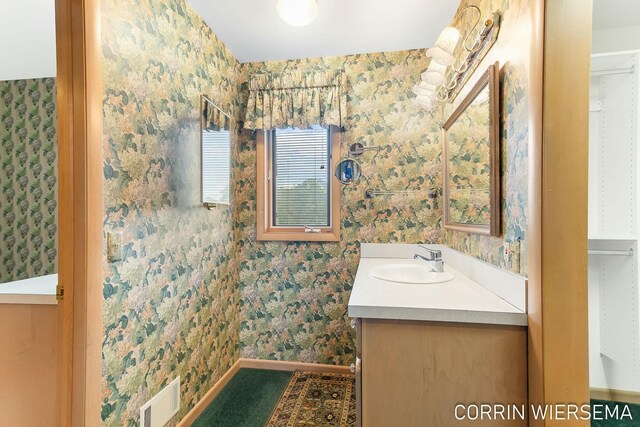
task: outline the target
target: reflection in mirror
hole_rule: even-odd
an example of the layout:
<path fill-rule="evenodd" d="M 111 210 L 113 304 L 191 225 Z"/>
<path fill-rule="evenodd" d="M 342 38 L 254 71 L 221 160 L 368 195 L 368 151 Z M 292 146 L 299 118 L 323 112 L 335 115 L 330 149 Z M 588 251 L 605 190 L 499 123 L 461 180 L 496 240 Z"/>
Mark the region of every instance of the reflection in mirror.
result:
<path fill-rule="evenodd" d="M 352 183 L 357 182 L 361 175 L 361 170 L 360 166 L 356 160 L 350 159 L 346 159 L 339 162 L 336 167 L 335 171 L 335 175 L 338 180 L 343 184 L 347 185 Z"/>
<path fill-rule="evenodd" d="M 498 106 L 498 68 L 497 64 L 491 66 L 444 125 L 445 157 L 445 227 L 451 229 L 484 234 L 499 235 L 499 163 Z"/>
<path fill-rule="evenodd" d="M 486 86 L 458 119 L 448 130 L 447 136 L 448 142 L 448 156 L 449 172 L 448 176 L 449 200 L 449 219 L 452 223 L 489 225 L 490 220 L 490 157 L 489 153 L 490 145 L 488 130 L 490 118 L 488 105 L 489 101 L 489 88 Z"/>
<path fill-rule="evenodd" d="M 55 38 L 54 1 L 40 3 L 38 8 L 29 7 L 30 2 L 6 2 L 10 10 L 0 7 L 0 16 L 11 16 L 10 20 L 2 20 L 0 31 L 4 45 L 0 80 L 0 283 L 19 281 L 47 276 L 52 279 L 57 271 L 57 132 Z M 15 285 L 27 285 L 26 281 Z"/>
<path fill-rule="evenodd" d="M 220 204 L 226 205 L 230 204 L 230 168 L 231 156 L 230 129 L 230 116 L 212 102 L 208 97 L 203 95 L 201 99 L 201 133 L 202 167 L 202 201 L 204 205 L 210 208 Z"/>

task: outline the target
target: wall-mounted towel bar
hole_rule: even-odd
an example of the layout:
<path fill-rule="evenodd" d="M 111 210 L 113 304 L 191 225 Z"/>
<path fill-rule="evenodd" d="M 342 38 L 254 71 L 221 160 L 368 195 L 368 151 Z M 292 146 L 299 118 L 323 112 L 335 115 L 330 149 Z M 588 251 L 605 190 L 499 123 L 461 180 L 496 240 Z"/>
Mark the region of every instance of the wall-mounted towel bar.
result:
<path fill-rule="evenodd" d="M 391 191 L 375 189 L 367 189 L 364 195 L 368 198 L 372 198 L 377 196 L 392 195 L 405 195 L 410 194 L 416 192 L 416 191 L 407 190 Z"/>
<path fill-rule="evenodd" d="M 633 252 L 633 248 L 628 249 L 630 250 L 589 250 L 588 253 L 590 255 L 596 255 L 617 256 L 633 256 L 634 250 Z"/>
<path fill-rule="evenodd" d="M 367 189 L 365 192 L 365 197 L 370 199 L 377 196 L 396 195 L 408 195 L 418 193 L 424 193 L 424 190 L 401 190 L 393 191 L 389 190 L 373 189 Z M 429 188 L 426 193 L 429 197 L 433 198 L 437 197 L 437 190 L 434 188 Z"/>

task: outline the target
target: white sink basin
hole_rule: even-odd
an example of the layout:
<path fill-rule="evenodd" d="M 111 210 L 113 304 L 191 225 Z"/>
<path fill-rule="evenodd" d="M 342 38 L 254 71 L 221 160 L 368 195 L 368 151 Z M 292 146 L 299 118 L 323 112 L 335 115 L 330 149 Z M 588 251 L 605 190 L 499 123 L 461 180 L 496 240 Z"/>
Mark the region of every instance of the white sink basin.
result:
<path fill-rule="evenodd" d="M 452 272 L 435 272 L 429 265 L 422 261 L 407 260 L 400 263 L 388 264 L 377 266 L 372 268 L 369 273 L 372 277 L 390 282 L 410 284 L 433 284 L 445 282 L 453 280 L 455 276 Z"/>

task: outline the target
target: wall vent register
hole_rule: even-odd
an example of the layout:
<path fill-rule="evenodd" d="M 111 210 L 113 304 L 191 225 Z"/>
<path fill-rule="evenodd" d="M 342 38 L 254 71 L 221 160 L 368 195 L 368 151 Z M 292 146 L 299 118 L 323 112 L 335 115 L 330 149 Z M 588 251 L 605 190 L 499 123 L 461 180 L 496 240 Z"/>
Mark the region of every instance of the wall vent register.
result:
<path fill-rule="evenodd" d="M 149 401 L 140 408 L 140 425 L 143 427 L 161 427 L 167 424 L 180 409 L 180 377 L 177 377 Z"/>

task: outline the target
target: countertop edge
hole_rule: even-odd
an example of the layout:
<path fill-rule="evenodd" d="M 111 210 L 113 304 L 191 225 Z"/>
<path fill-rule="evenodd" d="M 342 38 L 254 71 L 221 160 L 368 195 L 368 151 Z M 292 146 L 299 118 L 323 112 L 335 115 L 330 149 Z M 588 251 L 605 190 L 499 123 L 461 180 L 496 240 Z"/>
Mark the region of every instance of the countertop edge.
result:
<path fill-rule="evenodd" d="M 0 294 L 0 305 L 5 304 L 37 305 L 57 305 L 58 303 L 55 295 L 33 294 Z"/>
<path fill-rule="evenodd" d="M 483 324 L 507 326 L 515 326 L 528 327 L 528 318 L 526 313 L 516 313 L 483 311 L 436 309 L 426 308 L 365 306 L 349 305 L 348 310 L 348 315 L 352 318 L 375 319 L 416 321 L 427 321 L 457 323 Z"/>

